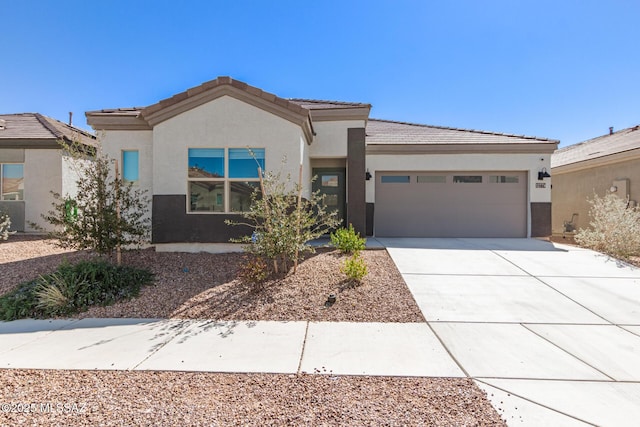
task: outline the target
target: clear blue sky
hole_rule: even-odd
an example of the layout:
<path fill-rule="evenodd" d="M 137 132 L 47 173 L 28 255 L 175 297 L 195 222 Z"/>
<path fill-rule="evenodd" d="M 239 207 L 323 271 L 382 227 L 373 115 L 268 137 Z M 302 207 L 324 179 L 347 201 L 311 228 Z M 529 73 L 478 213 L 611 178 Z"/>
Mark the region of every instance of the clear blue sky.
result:
<path fill-rule="evenodd" d="M 227 75 L 281 96 L 365 102 L 373 104 L 371 117 L 437 125 L 560 138 L 563 146 L 607 133 L 609 125 L 617 129 L 640 124 L 640 0 L 532 0 L 312 1 L 188 1 L 0 0 L 0 113 L 39 112 L 66 122 L 69 110 L 74 112 L 74 124 L 86 128 L 85 110 L 148 105 L 221 75 Z"/>

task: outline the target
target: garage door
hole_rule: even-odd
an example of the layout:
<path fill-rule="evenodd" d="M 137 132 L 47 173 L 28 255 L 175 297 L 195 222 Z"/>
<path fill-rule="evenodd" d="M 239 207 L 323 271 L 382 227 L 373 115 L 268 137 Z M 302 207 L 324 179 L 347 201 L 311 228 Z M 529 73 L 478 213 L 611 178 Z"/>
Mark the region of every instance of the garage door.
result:
<path fill-rule="evenodd" d="M 526 237 L 527 229 L 527 172 L 466 172 L 376 172 L 374 223 L 376 236 L 385 237 Z"/>

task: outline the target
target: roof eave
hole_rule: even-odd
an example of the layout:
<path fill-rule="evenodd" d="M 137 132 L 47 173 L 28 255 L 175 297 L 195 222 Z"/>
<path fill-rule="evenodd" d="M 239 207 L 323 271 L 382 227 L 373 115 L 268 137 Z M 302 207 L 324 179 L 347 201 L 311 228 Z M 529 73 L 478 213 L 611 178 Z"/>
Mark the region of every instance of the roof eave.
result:
<path fill-rule="evenodd" d="M 464 144 L 399 144 L 367 143 L 366 148 L 367 154 L 552 154 L 558 144 L 552 143 L 529 143 L 525 144 L 519 143 L 483 144 L 484 143 Z"/>

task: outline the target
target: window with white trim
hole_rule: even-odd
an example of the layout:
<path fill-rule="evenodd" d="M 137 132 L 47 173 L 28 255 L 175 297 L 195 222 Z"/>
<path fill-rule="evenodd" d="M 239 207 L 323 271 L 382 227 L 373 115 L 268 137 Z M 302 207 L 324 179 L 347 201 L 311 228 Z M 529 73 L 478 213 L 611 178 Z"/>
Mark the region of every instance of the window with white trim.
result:
<path fill-rule="evenodd" d="M 20 163 L 4 163 L 0 165 L 0 200 L 5 201 L 19 201 L 24 200 L 24 164 Z"/>
<path fill-rule="evenodd" d="M 189 198 L 187 208 L 188 212 L 202 213 L 221 212 L 243 212 L 249 210 L 251 202 L 251 195 L 259 186 L 259 166 L 263 171 L 265 167 L 265 148 L 188 148 L 188 190 Z"/>

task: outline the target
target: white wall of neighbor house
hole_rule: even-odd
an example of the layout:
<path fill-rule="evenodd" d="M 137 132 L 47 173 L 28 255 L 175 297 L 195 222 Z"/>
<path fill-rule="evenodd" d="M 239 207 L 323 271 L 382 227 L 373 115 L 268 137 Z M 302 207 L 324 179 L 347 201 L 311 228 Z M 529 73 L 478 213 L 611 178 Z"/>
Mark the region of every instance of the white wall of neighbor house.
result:
<path fill-rule="evenodd" d="M 30 224 L 34 223 L 46 230 L 51 228 L 49 224 L 40 215 L 45 214 L 51 210 L 54 199 L 50 191 L 62 193 L 62 152 L 58 149 L 25 149 L 24 178 L 25 220 L 25 231 L 39 231 Z"/>
<path fill-rule="evenodd" d="M 364 120 L 346 120 L 344 121 L 322 121 L 314 122 L 313 126 L 316 133 L 313 144 L 310 147 L 310 156 L 320 158 L 345 158 L 347 155 L 348 128 L 364 128 L 365 124 Z"/>
<path fill-rule="evenodd" d="M 543 181 L 538 181 L 538 172 L 544 167 L 550 174 L 550 154 L 412 154 L 408 155 L 368 154 L 366 158 L 366 167 L 374 177 L 376 171 L 524 171 L 528 171 L 528 202 L 551 202 L 551 182 L 548 177 Z M 366 182 L 366 203 L 375 203 L 375 179 Z M 537 188 L 536 183 L 545 183 L 545 188 Z"/>
<path fill-rule="evenodd" d="M 299 139 L 304 138 L 302 128 L 298 125 L 269 112 L 229 96 L 223 96 L 171 118 L 156 125 L 153 130 L 153 194 L 162 195 L 186 194 L 187 188 L 188 148 L 241 148 L 246 147 L 265 148 L 265 170 L 276 172 L 280 171 L 283 177 L 290 175 L 293 183 L 298 180 L 301 154 L 300 149 L 304 148 L 302 155 L 305 166 L 303 172 L 303 182 L 309 182 L 311 172 L 309 166 L 309 148 L 305 141 L 302 145 Z M 310 188 L 306 185 L 304 194 L 308 195 Z"/>

